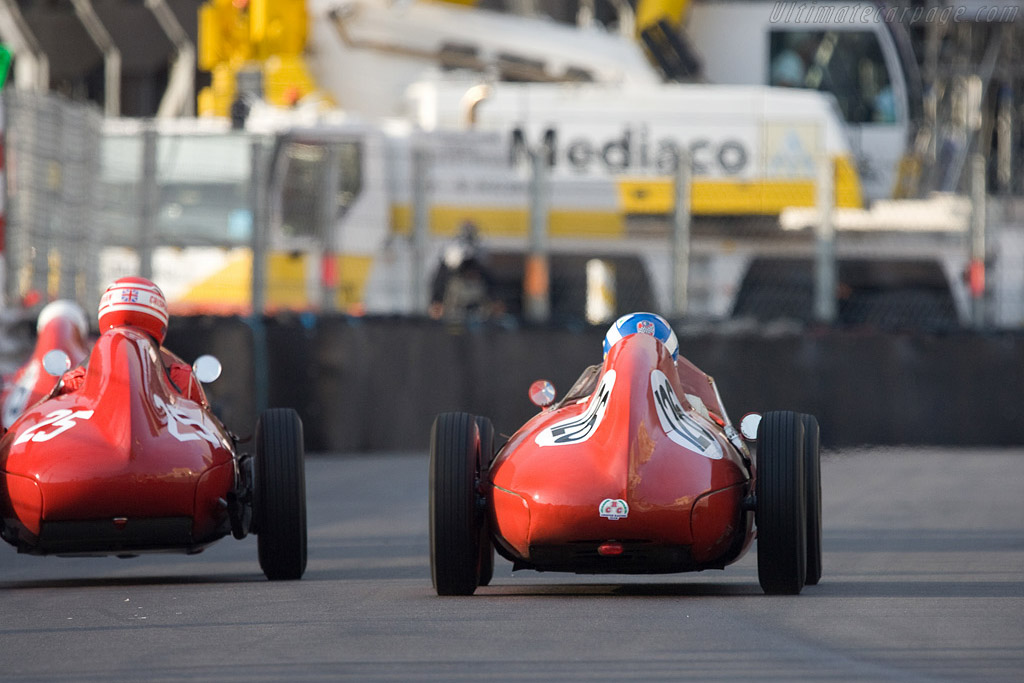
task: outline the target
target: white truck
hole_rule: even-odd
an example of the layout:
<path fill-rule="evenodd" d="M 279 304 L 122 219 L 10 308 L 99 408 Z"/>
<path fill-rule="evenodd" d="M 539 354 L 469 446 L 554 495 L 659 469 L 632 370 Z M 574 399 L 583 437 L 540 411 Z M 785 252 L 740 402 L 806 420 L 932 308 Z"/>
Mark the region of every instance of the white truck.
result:
<path fill-rule="evenodd" d="M 834 95 L 845 134 L 855 156 L 860 185 L 867 200 L 891 197 L 899 161 L 907 149 L 913 103 L 911 93 L 918 80 L 912 59 L 905 59 L 904 37 L 893 13 L 868 2 L 811 3 L 704 0 L 681 2 L 640 0 L 637 12 L 642 17 L 674 12 L 677 16 L 664 31 L 673 33 L 671 41 L 637 40 L 634 15 L 623 6 L 617 21 L 618 31 L 607 31 L 592 22 L 574 25 L 443 2 L 411 2 L 394 5 L 378 0 L 311 0 L 309 68 L 319 84 L 344 109 L 370 117 L 407 115 L 405 95 L 409 84 L 434 78 L 437 71 L 475 73 L 479 80 L 499 87 L 508 81 L 536 83 L 564 81 L 610 85 L 604 106 L 616 107 L 633 121 L 643 121 L 644 109 L 615 94 L 615 86 L 647 86 L 670 93 L 680 90 L 677 78 L 715 86 L 756 85 L 796 87 Z M 692 52 L 693 70 L 671 69 Z M 549 115 L 558 121 L 569 117 L 552 110 Z M 677 49 L 685 54 L 665 54 Z M 642 36 L 650 32 L 640 25 Z"/>
<path fill-rule="evenodd" d="M 249 116 L 250 129 L 294 130 L 277 149 L 272 182 L 274 255 L 268 279 L 270 303 L 278 293 L 293 306 L 327 302 L 342 308 L 387 312 L 421 310 L 427 280 L 441 246 L 466 221 L 474 222 L 493 251 L 505 255 L 510 282 L 520 277 L 529 223 L 529 153 L 544 154 L 550 163 L 549 248 L 570 271 L 561 280 L 573 280 L 589 258 L 618 259 L 620 276 L 639 269 L 645 305 L 669 311 L 670 269 L 667 215 L 672 211 L 672 174 L 681 157 L 693 162 L 690 315 L 716 317 L 735 315 L 745 276 L 757 259 L 784 256 L 809 259 L 815 249 L 808 232 L 783 232 L 778 217 L 789 208 L 815 206 L 818 167 L 833 164 L 836 206 L 855 210 L 889 193 L 896 159 L 904 149 L 910 107 L 894 41 L 873 4 L 843 3 L 862 18 L 859 24 L 837 14 L 791 24 L 771 17 L 769 2 L 728 18 L 742 3 L 695 2 L 686 30 L 705 58 L 703 76 L 735 84 L 667 82 L 646 57 L 627 25 L 621 33 L 440 3 L 415 2 L 391 5 L 375 0 L 311 1 L 308 64 L 319 85 L 348 116 L 336 124 L 306 103 L 264 119 L 260 106 Z M 957 237 L 890 239 L 894 225 L 839 247 L 838 257 L 880 262 L 869 271 L 907 271 L 905 260 L 930 260 L 943 281 L 956 273 L 963 255 Z M 785 87 L 770 63 L 797 40 L 788 30 L 808 33 L 803 88 Z M 429 181 L 422 194 L 427 240 L 412 244 L 415 190 L 412 150 L 427 148 Z M 828 92 L 851 67 L 863 87 L 855 100 L 886 106 L 884 119 Z M 326 170 L 334 173 L 344 190 L 324 199 L 332 190 L 312 181 Z M 950 291 L 933 268 L 927 286 Z M 310 214 L 308 201 L 337 204 Z"/>

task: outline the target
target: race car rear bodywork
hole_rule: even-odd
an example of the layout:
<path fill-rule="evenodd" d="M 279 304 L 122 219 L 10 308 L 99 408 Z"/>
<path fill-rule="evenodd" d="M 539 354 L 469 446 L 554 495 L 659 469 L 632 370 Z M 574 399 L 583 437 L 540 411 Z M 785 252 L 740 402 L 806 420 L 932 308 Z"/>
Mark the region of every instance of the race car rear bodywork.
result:
<path fill-rule="evenodd" d="M 746 457 L 731 444 L 707 410 L 702 415 L 677 397 L 685 396 L 672 356 L 652 337 L 637 334 L 614 346 L 607 359 L 598 386 L 588 398 L 539 414 L 515 434 L 490 467 L 491 521 L 497 546 L 520 567 L 587 573 L 644 573 L 677 572 L 721 566 L 737 558 L 752 539 L 753 516 L 742 510 L 742 500 L 750 493 L 751 475 Z"/>
<path fill-rule="evenodd" d="M 140 332 L 121 330 L 101 337 L 92 352 L 87 372 L 80 390 L 56 396 L 29 409 L 0 442 L 0 469 L 7 483 L 0 490 L 4 537 L 24 552 L 46 554 L 130 552 L 157 549 L 195 550 L 231 532 L 226 503 L 227 494 L 235 489 L 239 477 L 230 436 L 201 406 L 178 395 L 171 387 L 153 343 Z"/>

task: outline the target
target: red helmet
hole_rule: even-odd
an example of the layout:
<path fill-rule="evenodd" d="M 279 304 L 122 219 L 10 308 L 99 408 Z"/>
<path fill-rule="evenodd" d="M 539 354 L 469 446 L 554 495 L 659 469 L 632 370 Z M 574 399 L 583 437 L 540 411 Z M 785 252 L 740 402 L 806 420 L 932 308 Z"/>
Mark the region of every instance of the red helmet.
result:
<path fill-rule="evenodd" d="M 158 344 L 162 344 L 167 331 L 168 313 L 165 297 L 159 287 L 150 280 L 140 277 L 129 276 L 120 278 L 111 283 L 101 297 L 99 308 L 99 326 L 101 334 L 112 327 L 128 326 L 137 327 L 147 332 L 157 340 Z"/>

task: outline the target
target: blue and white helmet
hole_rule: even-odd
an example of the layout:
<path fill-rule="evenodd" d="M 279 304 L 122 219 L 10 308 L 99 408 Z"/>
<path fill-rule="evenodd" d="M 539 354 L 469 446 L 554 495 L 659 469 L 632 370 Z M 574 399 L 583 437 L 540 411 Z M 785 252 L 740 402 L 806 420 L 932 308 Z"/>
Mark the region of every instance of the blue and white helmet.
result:
<path fill-rule="evenodd" d="M 624 338 L 637 333 L 651 335 L 663 342 L 675 361 L 678 356 L 678 341 L 674 332 L 666 320 L 657 314 L 646 312 L 636 312 L 622 316 L 609 328 L 604 340 L 604 356 L 606 358 L 612 346 Z"/>

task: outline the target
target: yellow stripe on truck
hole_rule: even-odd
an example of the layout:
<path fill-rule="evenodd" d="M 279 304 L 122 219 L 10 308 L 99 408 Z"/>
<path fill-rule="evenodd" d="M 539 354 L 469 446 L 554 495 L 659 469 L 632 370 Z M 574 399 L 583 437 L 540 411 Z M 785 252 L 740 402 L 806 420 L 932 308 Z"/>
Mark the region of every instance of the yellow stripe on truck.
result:
<path fill-rule="evenodd" d="M 439 237 L 450 237 L 458 234 L 460 226 L 467 221 L 473 222 L 482 236 L 503 237 L 526 237 L 529 233 L 529 211 L 524 208 L 503 208 L 464 206 L 433 206 L 430 210 L 430 234 Z M 549 236 L 554 237 L 584 237 L 598 239 L 617 238 L 625 236 L 624 214 L 606 211 L 553 209 L 549 213 Z M 411 235 L 413 219 L 411 206 L 407 204 L 393 204 L 391 208 L 391 223 L 396 234 Z"/>
<path fill-rule="evenodd" d="M 618 238 L 626 236 L 626 217 L 630 215 L 669 215 L 674 209 L 674 179 L 666 176 L 648 177 L 618 177 L 616 183 L 619 211 L 552 208 L 549 214 L 549 233 L 551 237 Z M 777 215 L 789 207 L 813 207 L 816 201 L 816 187 L 813 179 L 763 179 L 747 181 L 732 179 L 698 179 L 691 184 L 691 210 L 694 215 Z M 464 222 L 472 221 L 483 236 L 506 237 L 526 237 L 529 232 L 529 209 L 466 205 L 435 205 L 430 208 L 429 224 L 432 237 L 448 237 L 456 235 Z M 836 206 L 840 208 L 863 208 L 859 179 L 852 159 L 844 156 L 835 158 L 835 182 Z M 391 205 L 391 225 L 396 233 L 406 235 L 412 234 L 412 206 L 406 202 Z"/>
<path fill-rule="evenodd" d="M 691 212 L 696 215 L 777 215 L 784 209 L 791 207 L 813 207 L 816 201 L 816 187 L 813 179 L 784 180 L 761 179 L 750 181 L 731 179 L 714 180 L 697 178 L 691 183 Z M 646 177 L 642 178 L 620 178 L 617 182 L 620 204 L 625 214 L 640 215 L 664 215 L 674 211 L 674 179 L 670 177 Z M 835 179 L 836 205 L 842 208 L 862 208 L 860 181 L 850 158 L 838 156 L 835 161 Z"/>

